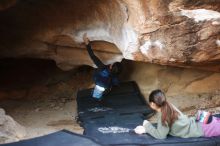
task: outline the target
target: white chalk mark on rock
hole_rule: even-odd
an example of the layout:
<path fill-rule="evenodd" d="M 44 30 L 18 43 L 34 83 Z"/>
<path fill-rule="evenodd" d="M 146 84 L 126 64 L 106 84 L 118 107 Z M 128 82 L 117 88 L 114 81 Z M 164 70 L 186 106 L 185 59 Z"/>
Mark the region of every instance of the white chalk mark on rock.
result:
<path fill-rule="evenodd" d="M 194 19 L 195 22 L 206 21 L 215 20 L 220 19 L 220 13 L 216 11 L 203 9 L 187 10 L 185 10 L 181 9 L 181 15 L 186 16 L 186 17 Z"/>
<path fill-rule="evenodd" d="M 148 54 L 148 50 L 149 50 L 154 47 L 157 48 L 159 48 L 161 51 L 164 47 L 164 45 L 158 40 L 154 41 L 146 41 L 140 48 L 141 52 L 146 55 Z"/>
<path fill-rule="evenodd" d="M 113 43 L 113 41 L 108 31 L 106 30 L 108 29 L 100 28 L 92 28 L 94 29 L 83 30 L 76 34 L 74 33 L 76 32 L 73 33 L 74 39 L 76 42 L 83 42 L 83 34 L 86 33 L 87 33 L 88 38 L 92 41 L 95 40 L 102 40 Z"/>
<path fill-rule="evenodd" d="M 130 59 L 132 60 L 134 59 L 132 54 L 137 51 L 138 51 L 139 42 L 138 41 L 138 36 L 136 32 L 132 29 L 132 27 L 125 25 L 123 29 L 122 30 L 123 37 L 122 42 L 124 43 L 120 43 L 124 45 L 120 47 L 123 48 L 124 48 L 123 55 L 126 59 Z"/>
<path fill-rule="evenodd" d="M 220 25 L 220 21 L 214 21 L 213 20 L 212 25 Z"/>
<path fill-rule="evenodd" d="M 145 44 L 141 46 L 140 49 L 143 54 L 147 55 L 147 51 L 149 50 L 152 45 L 151 41 L 147 41 L 144 43 Z"/>
<path fill-rule="evenodd" d="M 216 40 L 216 43 L 219 48 L 220 46 L 220 40 Z"/>
<path fill-rule="evenodd" d="M 121 62 L 124 57 L 122 55 L 118 55 L 116 56 L 110 60 L 107 61 L 106 64 L 111 64 L 115 62 Z"/>

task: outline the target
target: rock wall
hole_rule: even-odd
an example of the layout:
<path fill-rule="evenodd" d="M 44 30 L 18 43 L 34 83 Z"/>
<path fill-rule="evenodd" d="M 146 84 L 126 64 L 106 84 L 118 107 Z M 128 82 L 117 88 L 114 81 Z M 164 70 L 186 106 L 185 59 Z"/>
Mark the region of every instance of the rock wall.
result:
<path fill-rule="evenodd" d="M 77 65 L 84 64 L 93 65 L 86 52 L 85 47 L 82 43 L 82 37 L 83 33 L 87 33 L 94 45 L 99 46 L 94 48 L 99 57 L 103 59 L 105 63 L 110 63 L 115 61 L 119 61 L 123 58 L 139 61 L 151 62 L 159 64 L 186 67 L 200 68 L 205 70 L 220 71 L 219 63 L 220 57 L 220 5 L 219 0 L 140 0 L 136 1 L 132 0 L 80 0 L 52 0 L 54 1 L 34 0 L 12 0 L 6 1 L 4 0 L 0 2 L 0 17 L 1 21 L 0 28 L 0 58 L 11 57 L 25 57 L 51 59 L 55 60 L 58 66 L 64 70 L 68 70 L 73 68 Z"/>
<path fill-rule="evenodd" d="M 188 69 L 173 67 L 157 65 L 142 62 L 122 61 L 125 67 L 121 76 L 125 80 L 135 80 L 138 84 L 140 88 L 142 93 L 148 102 L 148 97 L 151 91 L 156 89 L 160 89 L 164 91 L 169 101 L 174 104 L 182 110 L 185 111 L 200 109 L 209 109 L 220 106 L 220 73 L 216 73 L 208 71 L 204 71 L 202 72 L 196 69 Z M 129 75 L 128 73 L 129 70 Z M 220 113 L 220 108 L 219 111 Z"/>
<path fill-rule="evenodd" d="M 5 112 L 1 107 L 0 109 L 0 143 L 7 143 L 17 141 L 25 136 L 26 134 L 25 128 L 23 127 L 15 121 L 14 120 L 13 118 L 5 114 Z"/>

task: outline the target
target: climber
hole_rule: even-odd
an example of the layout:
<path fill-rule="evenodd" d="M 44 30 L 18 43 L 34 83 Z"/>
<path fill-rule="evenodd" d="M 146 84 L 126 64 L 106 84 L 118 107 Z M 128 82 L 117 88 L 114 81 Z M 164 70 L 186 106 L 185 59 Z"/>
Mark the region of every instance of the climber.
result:
<path fill-rule="evenodd" d="M 155 138 L 160 139 L 166 139 L 168 134 L 174 136 L 185 138 L 196 137 L 207 137 L 220 136 L 220 118 L 213 116 L 207 112 L 205 111 L 199 111 L 196 115 L 195 117 L 189 117 L 185 115 L 180 111 L 172 104 L 167 101 L 165 95 L 162 91 L 158 89 L 151 92 L 149 96 L 149 103 L 151 108 L 158 112 L 158 122 L 156 127 L 153 126 L 149 121 L 145 120 L 144 119 L 143 125 L 138 126 L 134 129 L 135 133 L 140 134 L 147 133 L 154 137 Z"/>
<path fill-rule="evenodd" d="M 122 66 L 120 62 L 116 62 L 112 64 L 107 65 L 103 64 L 101 60 L 94 54 L 89 40 L 86 33 L 83 35 L 83 39 L 90 57 L 94 63 L 97 67 L 93 76 L 93 79 L 95 83 L 95 86 L 92 94 L 93 98 L 94 98 L 99 101 L 101 100 L 103 96 L 110 92 L 112 86 L 119 85 L 118 75 L 119 75 L 122 70 Z"/>

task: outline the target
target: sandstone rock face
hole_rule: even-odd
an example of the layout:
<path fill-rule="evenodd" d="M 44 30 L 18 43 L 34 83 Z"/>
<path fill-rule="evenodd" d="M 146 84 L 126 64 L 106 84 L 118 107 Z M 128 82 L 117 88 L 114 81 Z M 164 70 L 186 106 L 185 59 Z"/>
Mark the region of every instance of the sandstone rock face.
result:
<path fill-rule="evenodd" d="M 5 112 L 1 107 L 0 109 L 0 143 L 5 143 L 17 141 L 21 138 L 25 136 L 26 132 L 24 128 L 25 127 L 23 127 L 15 121 L 14 120 L 13 118 L 5 114 Z"/>
<path fill-rule="evenodd" d="M 67 71 L 76 65 L 87 64 L 92 65 L 91 61 L 88 57 L 85 47 L 82 43 L 82 37 L 83 33 L 87 33 L 89 37 L 93 42 L 95 52 L 106 63 L 110 63 L 115 61 L 119 61 L 123 58 L 140 61 L 151 62 L 166 65 L 203 68 L 207 70 L 220 71 L 219 63 L 220 59 L 220 5 L 219 0 L 202 0 L 198 1 L 186 0 L 88 0 L 55 0 L 51 1 L 37 0 L 19 1 L 13 0 L 0 2 L 0 17 L 1 21 L 0 28 L 0 57 L 25 57 L 49 59 L 55 60 L 58 66 Z"/>
<path fill-rule="evenodd" d="M 122 63 L 128 67 L 122 72 L 122 77 L 127 80 L 135 80 L 138 84 L 142 93 L 148 102 L 148 97 L 151 91 L 156 89 L 160 89 L 164 91 L 167 97 L 168 101 L 169 101 L 181 109 L 181 110 L 186 111 L 193 109 L 193 110 L 204 109 L 209 109 L 215 107 L 220 107 L 220 73 L 211 72 L 209 71 L 205 71 L 201 72 L 200 70 L 194 69 L 190 69 L 173 67 L 157 65 L 148 63 L 140 62 L 127 61 Z M 128 75 L 128 71 L 130 72 Z"/>

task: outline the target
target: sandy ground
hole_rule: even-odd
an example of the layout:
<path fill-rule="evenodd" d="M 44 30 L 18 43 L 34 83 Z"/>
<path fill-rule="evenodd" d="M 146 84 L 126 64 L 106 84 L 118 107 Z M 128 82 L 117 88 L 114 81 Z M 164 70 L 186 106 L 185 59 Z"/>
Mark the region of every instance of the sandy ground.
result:
<path fill-rule="evenodd" d="M 54 132 L 59 130 L 66 129 L 70 131 L 78 133 L 82 133 L 83 129 L 79 126 L 75 120 L 75 116 L 77 115 L 76 95 L 77 91 L 82 89 L 89 88 L 93 86 L 92 79 L 93 70 L 87 66 L 80 67 L 70 71 L 66 72 L 59 70 L 55 65 L 50 63 L 43 66 L 37 62 L 29 65 L 25 64 L 25 66 L 21 63 L 18 69 L 15 67 L 19 65 L 12 66 L 11 68 L 0 77 L 0 81 L 6 84 L 0 84 L 0 95 L 7 95 L 4 99 L 0 100 L 0 108 L 3 108 L 6 112 L 6 114 L 10 116 L 21 125 L 25 128 L 27 133 L 25 137 L 21 139 L 26 139 L 36 137 Z M 16 77 L 13 73 L 17 72 Z"/>
<path fill-rule="evenodd" d="M 2 103 L 2 107 L 6 110 L 7 114 L 11 116 L 20 124 L 26 128 L 27 134 L 25 138 L 24 136 L 25 139 L 39 136 L 54 132 L 60 130 L 65 129 L 78 133 L 82 133 L 83 129 L 76 123 L 75 119 L 77 106 L 76 105 L 75 98 L 74 96 L 70 98 L 52 99 L 47 99 L 25 100 L 21 100 L 17 101 L 13 100 L 9 100 L 5 101 Z"/>

